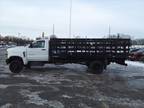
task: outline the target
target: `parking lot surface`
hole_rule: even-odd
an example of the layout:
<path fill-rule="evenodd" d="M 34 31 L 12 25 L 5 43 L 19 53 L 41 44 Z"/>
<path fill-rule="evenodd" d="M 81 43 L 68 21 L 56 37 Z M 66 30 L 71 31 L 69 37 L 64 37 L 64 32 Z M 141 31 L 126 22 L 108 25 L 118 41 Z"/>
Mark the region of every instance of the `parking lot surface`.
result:
<path fill-rule="evenodd" d="M 33 67 L 31 70 L 25 69 L 19 74 L 14 74 L 9 71 L 8 67 L 5 63 L 6 55 L 6 49 L 0 49 L 0 108 L 144 108 L 144 64 L 136 62 L 127 61 L 128 65 L 127 67 L 115 64 L 109 65 L 107 69 L 103 74 L 99 75 L 90 74 L 87 70 L 87 67 L 84 65 L 74 64 L 56 65 L 52 65 L 48 64 L 43 67 Z"/>

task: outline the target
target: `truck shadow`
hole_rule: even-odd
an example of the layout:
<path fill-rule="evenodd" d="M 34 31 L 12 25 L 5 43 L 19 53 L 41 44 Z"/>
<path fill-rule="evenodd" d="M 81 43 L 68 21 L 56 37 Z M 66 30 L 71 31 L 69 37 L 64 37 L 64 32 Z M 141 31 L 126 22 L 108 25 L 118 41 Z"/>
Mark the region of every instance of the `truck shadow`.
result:
<path fill-rule="evenodd" d="M 70 72 L 83 73 L 87 73 L 87 66 L 78 64 L 71 64 L 59 65 L 55 65 L 47 64 L 49 65 L 41 66 L 32 66 L 31 69 L 28 69 L 24 68 L 23 72 L 26 73 L 34 73 L 32 72 L 40 73 L 38 72 L 42 73 L 40 72 L 44 73 L 42 72 L 46 73 L 49 72 L 47 73 L 56 72 L 62 73 L 66 72 Z"/>

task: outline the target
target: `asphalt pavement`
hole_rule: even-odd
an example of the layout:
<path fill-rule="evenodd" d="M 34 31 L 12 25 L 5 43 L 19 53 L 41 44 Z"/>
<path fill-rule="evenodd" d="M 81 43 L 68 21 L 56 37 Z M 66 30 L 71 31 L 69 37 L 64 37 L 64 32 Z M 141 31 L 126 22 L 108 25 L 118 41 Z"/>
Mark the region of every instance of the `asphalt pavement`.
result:
<path fill-rule="evenodd" d="M 9 71 L 8 66 L 5 62 L 6 56 L 6 49 L 0 49 L 0 108 L 144 108 L 144 64 L 140 63 L 135 64 L 134 62 L 127 61 L 128 65 L 127 67 L 115 64 L 109 65 L 107 69 L 103 74 L 99 75 L 90 74 L 87 70 L 87 67 L 84 65 L 74 64 L 56 65 L 52 65 L 48 64 L 43 67 L 33 67 L 31 70 L 25 69 L 19 74 L 14 74 Z"/>

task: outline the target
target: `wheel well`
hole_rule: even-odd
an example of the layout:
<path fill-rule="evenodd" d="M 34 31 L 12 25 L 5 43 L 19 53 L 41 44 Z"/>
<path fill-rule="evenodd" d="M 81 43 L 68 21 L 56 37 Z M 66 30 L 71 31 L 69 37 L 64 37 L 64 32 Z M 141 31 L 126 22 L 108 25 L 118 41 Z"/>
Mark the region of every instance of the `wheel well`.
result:
<path fill-rule="evenodd" d="M 14 60 L 18 60 L 22 62 L 23 64 L 23 62 L 22 58 L 17 56 L 14 56 L 9 58 L 7 63 L 9 64 L 10 63 Z"/>

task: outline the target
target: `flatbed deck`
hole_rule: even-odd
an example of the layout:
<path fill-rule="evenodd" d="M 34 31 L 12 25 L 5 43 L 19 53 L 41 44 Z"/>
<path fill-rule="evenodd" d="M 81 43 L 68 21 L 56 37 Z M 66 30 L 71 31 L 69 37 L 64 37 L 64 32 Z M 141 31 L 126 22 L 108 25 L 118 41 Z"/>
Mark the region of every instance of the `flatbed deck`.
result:
<path fill-rule="evenodd" d="M 114 62 L 120 60 L 125 60 L 128 58 L 129 52 L 130 47 L 131 43 L 130 39 L 51 39 L 49 45 L 50 43 L 49 55 L 50 53 L 50 61 L 55 62 L 55 61 L 66 62 L 81 62 L 91 60 L 107 58 L 109 61 L 110 62 Z"/>

